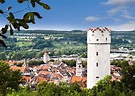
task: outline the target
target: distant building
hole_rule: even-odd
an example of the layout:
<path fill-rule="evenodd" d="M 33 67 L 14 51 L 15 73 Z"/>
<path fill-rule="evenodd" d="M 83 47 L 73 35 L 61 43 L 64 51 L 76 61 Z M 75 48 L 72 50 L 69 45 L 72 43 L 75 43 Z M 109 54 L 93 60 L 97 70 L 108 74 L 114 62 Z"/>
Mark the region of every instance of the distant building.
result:
<path fill-rule="evenodd" d="M 47 51 L 46 50 L 44 51 L 43 60 L 45 64 L 49 62 L 47 61 L 50 61 L 50 56 L 49 56 Z"/>
<path fill-rule="evenodd" d="M 76 61 L 76 76 L 82 76 L 82 61 L 80 57 L 78 57 Z"/>
<path fill-rule="evenodd" d="M 109 29 L 105 27 L 106 28 L 100 29 L 102 28 L 97 28 L 95 29 L 89 28 L 87 34 L 87 51 L 88 49 L 87 54 L 88 58 L 87 59 L 87 88 L 91 88 L 96 85 L 96 84 L 99 80 L 104 78 L 105 76 L 110 74 L 110 48 L 111 38 L 111 34 Z"/>

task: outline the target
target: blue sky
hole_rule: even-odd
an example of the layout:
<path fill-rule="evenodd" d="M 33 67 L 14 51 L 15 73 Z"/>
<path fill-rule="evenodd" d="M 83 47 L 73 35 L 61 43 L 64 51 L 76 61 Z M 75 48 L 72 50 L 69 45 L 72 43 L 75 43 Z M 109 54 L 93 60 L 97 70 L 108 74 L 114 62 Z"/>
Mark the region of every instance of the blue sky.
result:
<path fill-rule="evenodd" d="M 40 19 L 36 19 L 36 24 L 34 25 L 30 25 L 30 29 L 42 29 L 61 30 L 76 30 L 74 29 L 81 30 L 86 30 L 91 27 L 91 28 L 102 27 L 108 27 L 112 30 L 135 30 L 135 0 L 40 0 L 50 5 L 51 9 L 52 10 L 44 10 L 42 7 L 38 6 L 35 9 L 31 8 L 31 11 L 39 11 L 39 12 L 43 18 L 44 19 L 38 20 Z M 23 3 L 21 7 L 14 2 L 11 2 L 11 0 L 7 0 L 8 2 L 4 4 L 0 4 L 0 8 L 7 10 L 5 9 L 9 6 L 12 6 L 12 9 L 9 11 L 16 11 L 21 10 L 27 7 L 27 3 Z M 7 22 L 4 18 L 3 20 L 3 16 L 0 15 L 0 27 L 3 27 L 3 24 Z M 26 10 L 21 13 L 16 13 L 15 15 L 19 17 L 22 17 L 24 13 L 25 12 L 29 10 Z"/>

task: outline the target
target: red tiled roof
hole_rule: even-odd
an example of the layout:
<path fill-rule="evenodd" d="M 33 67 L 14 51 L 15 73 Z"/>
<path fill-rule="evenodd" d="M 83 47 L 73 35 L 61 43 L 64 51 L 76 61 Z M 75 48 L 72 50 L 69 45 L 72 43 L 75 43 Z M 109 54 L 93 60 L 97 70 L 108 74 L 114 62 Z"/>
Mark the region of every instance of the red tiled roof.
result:
<path fill-rule="evenodd" d="M 59 78 L 62 79 L 64 77 L 62 75 L 55 72 L 54 75 L 54 76 Z"/>
<path fill-rule="evenodd" d="M 39 76 L 35 79 L 35 83 L 38 83 L 42 81 L 47 81 L 46 78 L 44 78 L 40 76 Z"/>
<path fill-rule="evenodd" d="M 80 86 L 85 87 L 87 86 L 87 77 L 76 76 L 72 76 L 70 82 L 71 83 L 77 82 Z"/>
<path fill-rule="evenodd" d="M 30 82 L 31 77 L 29 76 L 23 76 L 21 77 L 27 81 L 25 82 Z"/>
<path fill-rule="evenodd" d="M 53 72 L 45 71 L 39 71 L 39 74 L 45 74 L 43 75 L 51 74 Z"/>
<path fill-rule="evenodd" d="M 10 69 L 13 70 L 21 70 L 19 71 L 23 72 L 27 69 L 24 67 L 12 66 L 10 66 Z"/>
<path fill-rule="evenodd" d="M 97 30 L 102 31 L 100 32 L 106 31 L 110 31 L 110 29 L 106 27 L 102 28 L 96 27 L 98 28 L 90 28 L 89 27 L 88 32 L 89 30 L 93 32 Z"/>
<path fill-rule="evenodd" d="M 71 83 L 77 82 L 80 81 L 87 81 L 87 77 L 76 76 L 72 76 L 70 82 Z"/>
<path fill-rule="evenodd" d="M 40 68 L 44 70 L 45 69 L 49 69 L 51 67 L 47 65 L 43 66 Z"/>

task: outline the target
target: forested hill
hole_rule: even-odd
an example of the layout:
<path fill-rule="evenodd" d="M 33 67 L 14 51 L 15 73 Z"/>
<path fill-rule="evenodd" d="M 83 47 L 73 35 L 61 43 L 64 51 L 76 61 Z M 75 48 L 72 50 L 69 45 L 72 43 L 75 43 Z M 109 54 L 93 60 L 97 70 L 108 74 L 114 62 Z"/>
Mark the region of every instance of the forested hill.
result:
<path fill-rule="evenodd" d="M 123 46 L 124 44 L 125 48 L 127 46 L 128 47 L 135 48 L 135 44 L 134 46 L 135 42 L 135 30 L 133 31 L 114 31 L 110 32 L 112 33 L 112 44 L 111 42 L 112 46 L 114 45 L 115 46 L 120 45 L 118 46 Z"/>
<path fill-rule="evenodd" d="M 12 37 L 13 39 L 13 37 L 18 39 L 16 40 L 21 40 L 18 38 L 26 38 L 24 37 L 28 38 L 30 36 L 32 38 L 36 38 L 38 39 L 40 35 L 41 39 L 43 36 L 46 40 L 47 38 L 52 40 L 53 38 L 53 41 L 59 40 L 66 41 L 70 41 L 68 42 L 72 41 L 76 42 L 77 41 L 79 43 L 84 43 L 85 45 L 86 41 L 86 31 L 78 30 L 66 31 L 50 30 L 22 30 L 18 32 L 19 31 L 15 31 L 14 37 L 13 35 Z M 130 47 L 133 47 L 134 46 L 135 40 L 135 30 L 133 31 L 112 31 L 111 34 L 112 41 L 111 45 L 113 46 L 118 45 L 129 44 L 134 45 Z M 7 34 L 9 37 L 10 39 L 10 35 Z M 20 39 L 23 40 L 25 39 Z"/>
<path fill-rule="evenodd" d="M 78 32 L 76 33 L 81 32 L 85 32 L 87 31 L 78 30 L 66 31 L 65 29 L 65 31 L 51 30 L 24 30 L 18 31 L 16 30 L 13 32 L 18 33 L 31 33 L 44 34 L 62 34 L 72 32 Z"/>
<path fill-rule="evenodd" d="M 4 40 L 8 47 L 7 49 L 6 49 L 1 46 L 0 47 L 0 52 L 2 52 L 6 53 L 7 56 L 9 53 L 13 55 L 14 54 L 17 52 L 17 54 L 27 53 L 27 50 L 28 52 L 33 54 L 33 51 L 35 55 L 31 55 L 28 57 L 33 56 L 33 57 L 38 55 L 38 57 L 42 56 L 44 49 L 49 50 L 51 56 L 69 55 L 74 54 L 80 54 L 84 57 L 86 57 L 87 49 L 87 41 L 86 43 L 87 37 L 87 33 L 86 31 L 78 30 L 66 31 L 48 30 L 22 30 L 20 31 L 15 31 L 14 35 L 12 36 L 11 36 L 8 34 L 7 33 L 8 38 Z M 111 48 L 127 47 L 131 49 L 135 48 L 135 31 L 112 31 L 111 34 Z M 42 53 L 42 54 L 37 54 L 37 51 Z M 25 57 L 27 56 L 29 55 L 27 55 L 23 57 Z"/>
<path fill-rule="evenodd" d="M 51 30 L 29 30 L 25 31 L 27 30 L 23 30 L 19 32 L 17 31 L 14 33 L 25 33 L 23 34 L 28 33 L 32 33 L 30 34 L 35 33 L 35 35 L 42 34 L 46 35 L 51 34 L 56 35 L 60 34 L 63 35 L 61 34 L 65 35 L 69 35 L 72 37 L 70 38 L 75 37 L 76 37 L 76 38 L 77 40 L 77 36 L 75 35 L 79 34 L 78 35 L 84 34 L 82 35 L 85 36 L 80 39 L 84 41 L 85 39 L 86 41 L 86 31 L 79 30 L 65 31 Z M 119 44 L 128 44 L 131 43 L 129 44 L 133 43 L 134 45 L 135 41 L 135 30 L 131 31 L 113 31 L 111 32 L 112 40 L 112 45 Z"/>

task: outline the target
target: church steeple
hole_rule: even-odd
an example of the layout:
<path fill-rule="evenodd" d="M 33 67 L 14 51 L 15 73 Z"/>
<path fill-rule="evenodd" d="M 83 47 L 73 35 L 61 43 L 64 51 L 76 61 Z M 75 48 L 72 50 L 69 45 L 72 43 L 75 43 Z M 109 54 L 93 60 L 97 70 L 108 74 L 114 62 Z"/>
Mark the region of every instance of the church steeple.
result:
<path fill-rule="evenodd" d="M 78 57 L 76 61 L 76 76 L 82 76 L 82 61 L 80 57 Z"/>
<path fill-rule="evenodd" d="M 28 62 L 27 64 L 27 59 L 25 58 L 24 60 L 23 67 L 25 67 L 26 71 L 30 70 L 29 69 Z"/>

